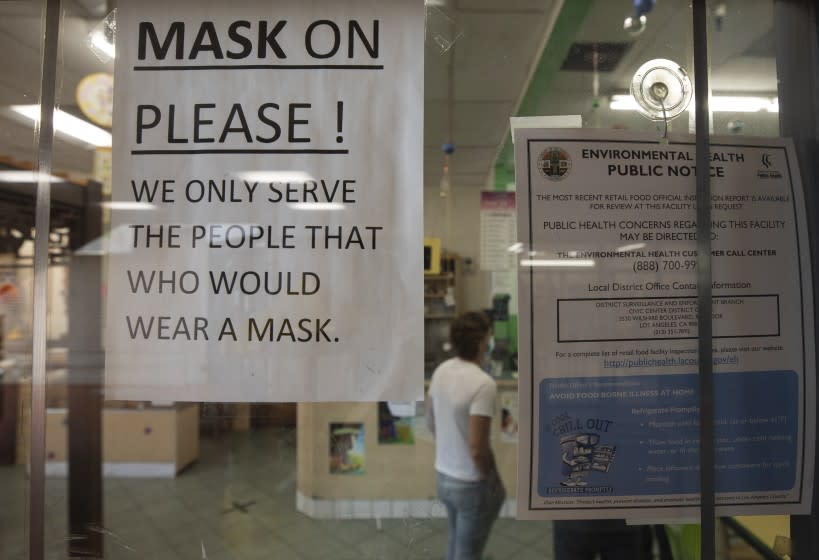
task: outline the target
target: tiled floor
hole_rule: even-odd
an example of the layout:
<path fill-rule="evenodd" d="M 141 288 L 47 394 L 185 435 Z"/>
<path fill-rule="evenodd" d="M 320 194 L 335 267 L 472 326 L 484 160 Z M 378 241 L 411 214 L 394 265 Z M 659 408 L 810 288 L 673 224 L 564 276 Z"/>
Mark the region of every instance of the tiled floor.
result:
<path fill-rule="evenodd" d="M 295 510 L 295 433 L 271 429 L 245 433 L 233 433 L 201 440 L 201 459 L 174 480 L 105 479 L 105 526 L 98 529 L 105 534 L 106 559 L 119 560 L 429 560 L 443 558 L 446 542 L 446 521 L 441 519 L 384 519 L 378 528 L 375 520 L 312 520 Z M 550 522 L 528 522 L 500 519 L 492 531 L 485 555 L 486 559 L 552 560 Z M 23 467 L 0 466 L 0 560 L 15 560 L 24 558 L 26 473 Z M 47 485 L 46 543 L 49 559 L 61 560 L 67 557 L 66 480 L 49 478 Z"/>

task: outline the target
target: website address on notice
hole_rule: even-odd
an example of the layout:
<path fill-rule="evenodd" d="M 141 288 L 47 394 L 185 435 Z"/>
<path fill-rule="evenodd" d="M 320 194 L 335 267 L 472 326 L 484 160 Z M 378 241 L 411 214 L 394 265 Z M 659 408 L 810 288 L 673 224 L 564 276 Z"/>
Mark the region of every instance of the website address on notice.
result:
<path fill-rule="evenodd" d="M 694 366 L 698 366 L 699 362 L 699 358 L 677 357 L 670 357 L 666 358 L 624 358 L 620 359 L 602 358 L 603 369 L 625 369 L 634 368 L 657 367 Z M 739 359 L 737 354 L 722 356 L 714 356 L 711 363 L 715 366 L 727 364 L 739 364 Z"/>

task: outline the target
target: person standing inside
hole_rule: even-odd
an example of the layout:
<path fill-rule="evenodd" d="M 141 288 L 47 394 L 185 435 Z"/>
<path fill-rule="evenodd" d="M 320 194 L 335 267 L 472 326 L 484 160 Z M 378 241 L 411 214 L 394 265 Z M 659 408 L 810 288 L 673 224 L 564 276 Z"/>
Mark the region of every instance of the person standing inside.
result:
<path fill-rule="evenodd" d="M 485 314 L 478 312 L 467 312 L 456 319 L 451 325 L 450 338 L 457 355 L 441 364 L 433 374 L 427 397 L 427 422 L 436 439 L 435 467 L 438 497 L 446 508 L 449 524 L 447 560 L 479 560 L 494 522 L 505 499 L 505 490 L 498 474 L 495 459 L 490 444 L 490 433 L 497 391 L 496 382 L 480 368 L 490 348 L 491 332 L 489 320 Z"/>

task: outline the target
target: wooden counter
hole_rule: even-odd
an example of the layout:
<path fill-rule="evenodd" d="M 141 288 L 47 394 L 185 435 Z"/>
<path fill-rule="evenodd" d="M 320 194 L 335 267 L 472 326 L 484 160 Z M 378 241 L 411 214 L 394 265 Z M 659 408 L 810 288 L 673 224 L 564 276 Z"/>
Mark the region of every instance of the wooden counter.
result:
<path fill-rule="evenodd" d="M 138 409 L 108 408 L 103 410 L 102 427 L 103 475 L 113 477 L 149 477 L 170 478 L 199 458 L 199 404 L 179 404 L 171 407 Z M 64 476 L 67 472 L 66 409 L 48 409 L 46 421 L 46 474 L 53 476 Z"/>
<path fill-rule="evenodd" d="M 118 477 L 173 477 L 181 470 L 199 458 L 199 405 L 194 403 L 179 403 L 173 406 L 136 408 L 119 406 L 103 409 L 102 430 L 103 472 L 105 476 Z M 51 476 L 65 476 L 67 472 L 67 408 L 48 408 L 46 414 L 46 473 Z M 19 413 L 17 429 L 16 462 L 21 465 L 29 462 L 30 426 L 30 385 L 22 382 L 19 386 Z"/>
<path fill-rule="evenodd" d="M 424 517 L 440 517 L 445 513 L 436 500 L 434 468 L 435 442 L 424 426 L 418 426 L 422 419 L 415 417 L 415 444 L 379 444 L 378 439 L 378 403 L 298 403 L 297 455 L 297 485 L 299 510 L 311 516 L 321 518 Z M 329 461 L 330 423 L 363 423 L 365 432 L 365 472 L 359 475 L 347 474 L 331 474 Z M 502 514 L 509 515 L 513 513 L 515 489 L 517 485 L 517 443 L 500 440 L 500 401 L 499 397 L 492 425 L 492 445 L 509 501 Z M 511 383 L 499 383 L 499 392 L 512 389 Z"/>

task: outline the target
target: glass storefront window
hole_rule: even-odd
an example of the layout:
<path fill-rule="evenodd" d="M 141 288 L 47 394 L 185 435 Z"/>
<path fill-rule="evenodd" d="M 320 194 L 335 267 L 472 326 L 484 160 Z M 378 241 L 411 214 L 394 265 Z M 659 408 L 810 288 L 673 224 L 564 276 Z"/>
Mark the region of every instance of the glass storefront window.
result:
<path fill-rule="evenodd" d="M 436 438 L 427 423 L 432 401 L 375 401 L 370 395 L 387 393 L 380 375 L 411 347 L 410 366 L 390 378 L 427 394 L 436 368 L 458 351 L 449 336 L 452 323 L 465 311 L 484 311 L 490 319 L 494 345 L 482 363 L 497 392 L 485 410 L 496 469 L 506 493 L 482 555 L 486 558 L 570 558 L 575 546 L 599 543 L 636 558 L 676 558 L 699 546 L 690 510 L 679 520 L 589 513 L 569 521 L 516 519 L 520 503 L 540 491 L 521 477 L 520 448 L 537 450 L 548 442 L 524 424 L 533 412 L 532 372 L 548 363 L 575 379 L 597 374 L 627 377 L 617 352 L 634 346 L 614 316 L 581 307 L 626 292 L 629 299 L 652 300 L 633 286 L 679 284 L 688 314 L 696 303 L 696 238 L 655 235 L 680 215 L 696 227 L 694 159 L 685 162 L 691 180 L 678 189 L 689 215 L 656 208 L 574 206 L 545 198 L 532 240 L 519 237 L 515 225 L 525 201 L 509 117 L 546 116 L 560 146 L 527 137 L 546 155 L 534 177 L 556 189 L 567 170 L 593 184 L 590 163 L 564 146 L 603 134 L 653 150 L 694 154 L 696 128 L 693 8 L 683 1 L 579 0 L 433 0 L 357 1 L 347 4 L 247 2 L 63 2 L 59 7 L 58 36 L 46 32 L 47 14 L 58 2 L 0 2 L 0 41 L 6 55 L 0 87 L 0 495 L 0 558 L 69 558 L 287 558 L 318 559 L 445 558 L 452 528 L 435 479 Z M 236 171 L 269 173 L 282 160 L 299 202 L 337 203 L 319 174 L 341 177 L 349 148 L 360 160 L 349 196 L 362 210 L 359 237 L 325 237 L 284 289 L 295 303 L 284 305 L 278 292 L 262 297 L 215 297 L 180 281 L 154 315 L 185 302 L 205 315 L 300 313 L 312 318 L 331 308 L 361 331 L 337 332 L 313 318 L 308 330 L 343 349 L 293 353 L 272 345 L 266 355 L 239 340 L 229 352 L 210 343 L 226 334 L 192 318 L 191 323 L 168 322 L 152 344 L 130 344 L 107 310 L 127 303 L 141 281 L 124 282 L 125 269 L 241 270 L 249 262 L 228 251 L 196 254 L 184 248 L 140 253 L 129 228 L 132 223 L 198 225 L 212 246 L 238 240 L 212 228 L 234 226 L 263 240 L 263 224 L 313 226 L 315 213 L 252 205 L 252 176 L 214 195 Z M 711 136 L 732 146 L 780 136 L 780 71 L 788 62 L 776 24 L 779 1 L 707 1 Z M 719 556 L 786 550 L 788 516 L 748 516 L 717 522 Z M 564 488 L 589 486 L 577 458 L 592 453 L 597 473 L 628 462 L 625 442 L 616 450 L 584 432 L 554 446 Z M 671 119 L 648 118 L 634 94 L 649 95 L 638 76 L 651 60 L 664 68 Z M 166 204 L 161 178 L 212 178 L 210 207 L 181 199 Z M 696 352 L 698 328 L 658 320 L 652 348 Z M 123 153 L 138 159 L 147 190 L 156 179 L 157 199 L 125 201 L 120 194 L 141 188 L 114 182 Z M 44 182 L 51 192 L 46 268 L 35 270 L 35 217 Z M 651 172 L 651 166 L 622 161 L 609 171 L 611 184 L 623 185 L 621 204 L 642 193 L 637 177 Z M 285 231 L 258 257 L 258 271 L 294 266 Z M 606 236 L 573 232 L 579 219 L 605 223 L 608 213 L 632 224 Z M 128 94 L 139 127 L 114 111 L 115 73 Z M 534 317 L 540 294 L 573 293 L 552 316 Z M 243 115 L 214 101 L 265 97 L 276 102 Z M 398 194 L 377 198 L 408 182 L 424 197 L 411 217 Z M 376 323 L 397 330 L 382 346 L 355 344 Z M 554 339 L 570 353 L 580 341 L 602 354 L 546 359 Z M 54 143 L 40 135 L 40 105 L 54 99 Z M 423 87 L 386 61 L 423 61 Z M 383 255 L 374 250 L 383 229 L 387 247 L 412 246 L 413 255 Z M 35 318 L 35 276 L 47 282 L 45 311 Z M 254 168 L 233 169 L 229 153 L 241 144 Z M 325 207 L 322 227 L 350 225 Z M 573 421 L 567 412 L 549 417 L 555 430 Z M 336 366 L 338 393 L 321 385 Z M 396 268 L 422 259 L 424 267 L 405 275 Z M 354 152 L 362 147 L 384 157 L 376 162 Z M 285 382 L 264 377 L 266 370 L 286 371 Z M 396 81 L 376 92 L 382 70 Z M 608 265 L 601 254 L 635 254 Z M 797 279 L 799 262 L 786 270 L 770 272 Z M 224 77 L 225 66 L 257 65 Z M 342 390 L 367 396 L 339 403 Z M 365 248 L 342 264 L 339 252 Z M 131 340 L 149 327 L 129 324 Z M 390 17 L 399 6 L 416 19 Z M 648 251 L 690 258 L 647 258 Z M 278 98 L 301 88 L 304 99 Z M 805 1 L 794 9 L 816 18 Z M 391 150 L 386 130 L 405 151 Z M 310 121 L 321 104 L 321 126 Z M 355 145 L 355 135 L 379 140 Z M 341 178 L 332 192 L 345 197 Z M 805 174 L 804 191 L 816 188 Z"/>
<path fill-rule="evenodd" d="M 32 121 L 20 117 L 12 110 L 13 106 L 35 103 L 40 93 L 40 60 L 44 53 L 41 37 L 43 22 L 40 2 L 16 3 L 0 5 L 1 43 L 9 61 L 17 61 L 12 65 L 4 65 L 1 93 L 3 109 L 3 123 L 0 127 L 0 142 L 3 146 L 0 162 L 0 207 L 2 211 L 0 269 L 0 491 L 4 496 L 4 506 L 0 512 L 0 553 L 5 557 L 24 557 L 27 549 L 27 518 L 31 488 L 26 472 L 27 456 L 30 444 L 22 427 L 30 424 L 34 282 L 33 242 L 32 237 L 34 222 L 33 203 L 38 177 L 33 170 L 37 155 L 38 129 Z"/>

